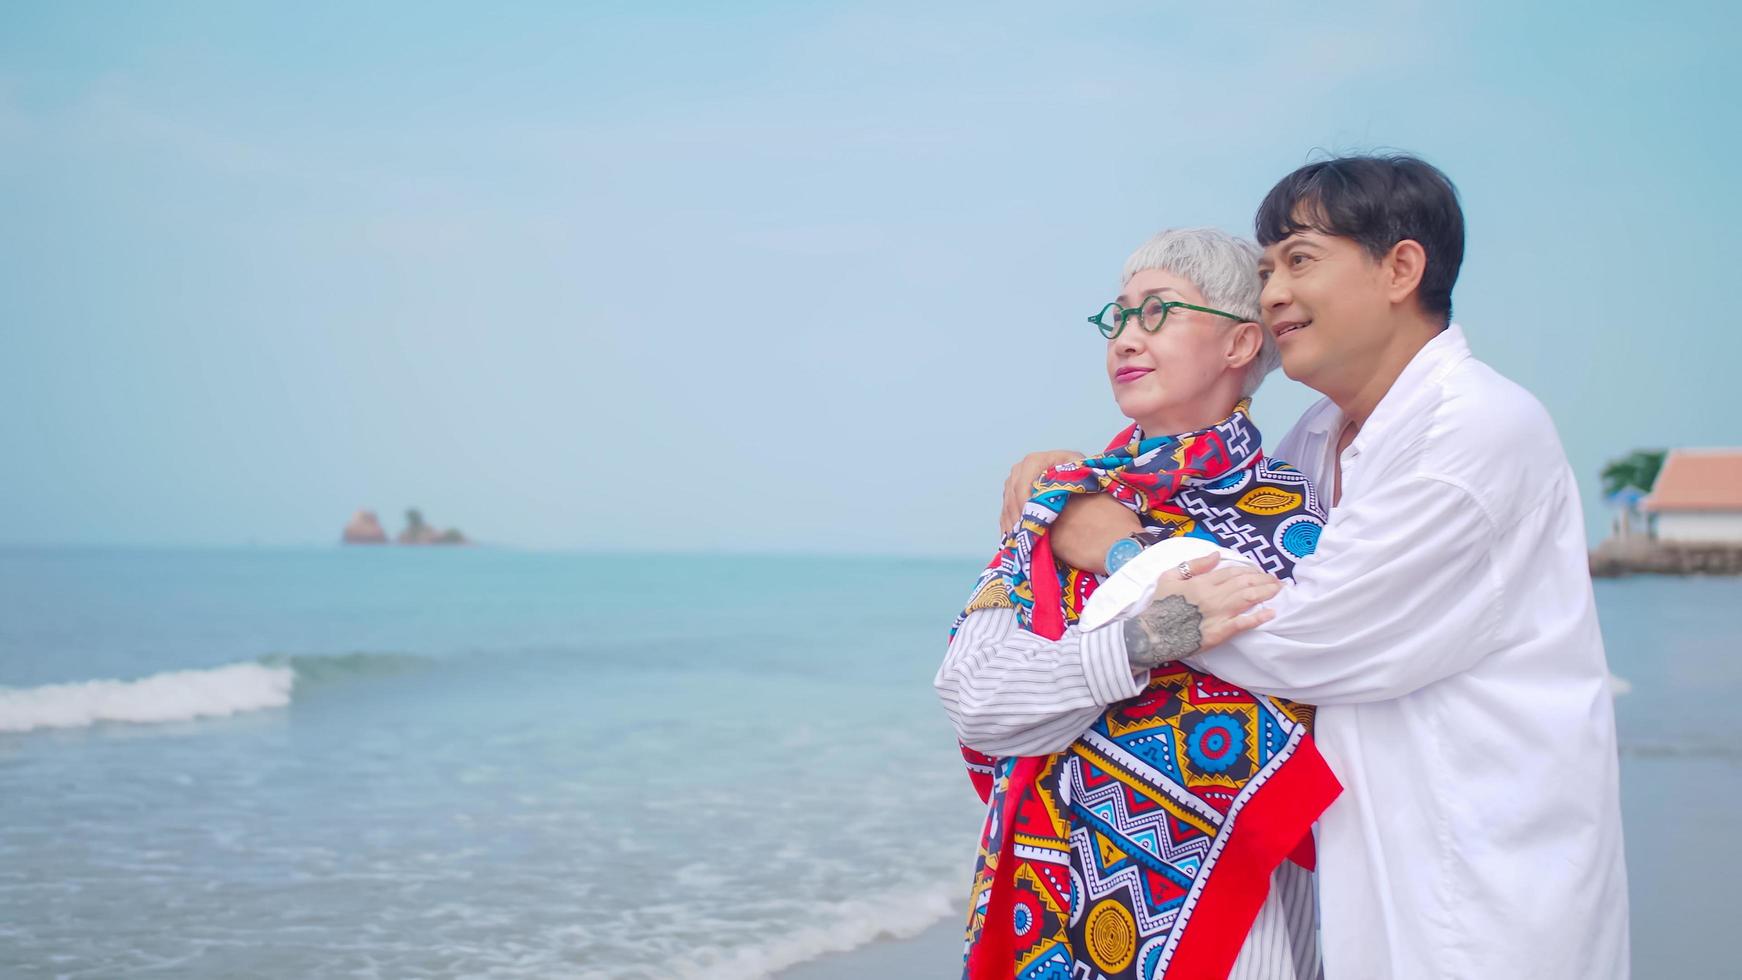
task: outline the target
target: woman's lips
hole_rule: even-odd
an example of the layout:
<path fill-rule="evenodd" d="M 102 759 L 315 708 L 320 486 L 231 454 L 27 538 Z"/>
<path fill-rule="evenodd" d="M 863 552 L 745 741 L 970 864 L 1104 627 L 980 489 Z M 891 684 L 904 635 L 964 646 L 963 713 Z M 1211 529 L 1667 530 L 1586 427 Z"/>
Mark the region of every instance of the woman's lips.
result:
<path fill-rule="evenodd" d="M 1152 372 L 1153 369 L 1134 367 L 1119 368 L 1115 373 L 1114 378 L 1117 383 L 1126 383 L 1135 380 Z"/>

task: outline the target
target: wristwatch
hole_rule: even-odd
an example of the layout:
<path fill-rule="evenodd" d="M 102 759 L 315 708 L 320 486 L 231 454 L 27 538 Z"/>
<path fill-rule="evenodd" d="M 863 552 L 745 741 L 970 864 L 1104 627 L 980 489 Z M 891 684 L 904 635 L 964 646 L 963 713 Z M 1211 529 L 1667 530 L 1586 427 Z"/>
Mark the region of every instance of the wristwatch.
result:
<path fill-rule="evenodd" d="M 1107 576 L 1111 576 L 1121 567 L 1139 554 L 1145 548 L 1169 537 L 1168 533 L 1156 528 L 1147 528 L 1117 540 L 1107 551 L 1104 562 Z"/>

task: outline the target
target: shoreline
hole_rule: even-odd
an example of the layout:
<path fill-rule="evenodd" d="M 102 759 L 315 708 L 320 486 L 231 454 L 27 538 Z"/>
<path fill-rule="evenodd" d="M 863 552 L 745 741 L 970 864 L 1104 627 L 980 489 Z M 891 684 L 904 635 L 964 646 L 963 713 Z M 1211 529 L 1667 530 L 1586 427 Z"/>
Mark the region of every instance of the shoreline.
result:
<path fill-rule="evenodd" d="M 771 974 L 769 980 L 887 980 L 892 977 L 922 980 L 956 978 L 962 971 L 962 926 L 952 916 L 929 926 L 914 936 L 898 937 L 886 934 L 864 945 L 840 952 L 825 954 Z"/>
<path fill-rule="evenodd" d="M 1649 538 L 1608 538 L 1590 552 L 1590 572 L 1593 578 L 1615 578 L 1638 574 L 1652 574 L 1681 576 L 1698 575 L 1742 576 L 1742 544 L 1685 542 L 1667 543 Z"/>

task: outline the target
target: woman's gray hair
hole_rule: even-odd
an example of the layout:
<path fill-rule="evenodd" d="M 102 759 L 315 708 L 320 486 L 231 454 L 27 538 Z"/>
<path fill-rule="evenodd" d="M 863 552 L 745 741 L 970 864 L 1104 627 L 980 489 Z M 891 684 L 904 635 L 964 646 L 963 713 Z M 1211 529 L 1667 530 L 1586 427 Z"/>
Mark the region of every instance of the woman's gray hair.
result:
<path fill-rule="evenodd" d="M 1121 278 L 1122 285 L 1140 272 L 1158 269 L 1170 272 L 1189 280 L 1204 296 L 1206 305 L 1260 324 L 1261 349 L 1249 366 L 1242 387 L 1242 396 L 1250 396 L 1259 388 L 1266 376 L 1281 363 L 1274 336 L 1260 321 L 1260 283 L 1256 269 L 1261 253 L 1254 243 L 1214 228 L 1166 229 L 1135 250 L 1126 261 Z"/>

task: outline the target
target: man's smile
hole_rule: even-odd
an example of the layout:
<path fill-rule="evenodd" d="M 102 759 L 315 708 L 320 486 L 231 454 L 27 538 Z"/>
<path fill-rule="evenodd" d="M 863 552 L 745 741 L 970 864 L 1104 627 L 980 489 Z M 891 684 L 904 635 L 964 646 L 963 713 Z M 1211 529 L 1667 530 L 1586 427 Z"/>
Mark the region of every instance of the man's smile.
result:
<path fill-rule="evenodd" d="M 1285 335 L 1310 326 L 1311 320 L 1291 320 L 1277 323 L 1272 329 L 1275 337 L 1279 342 Z"/>

